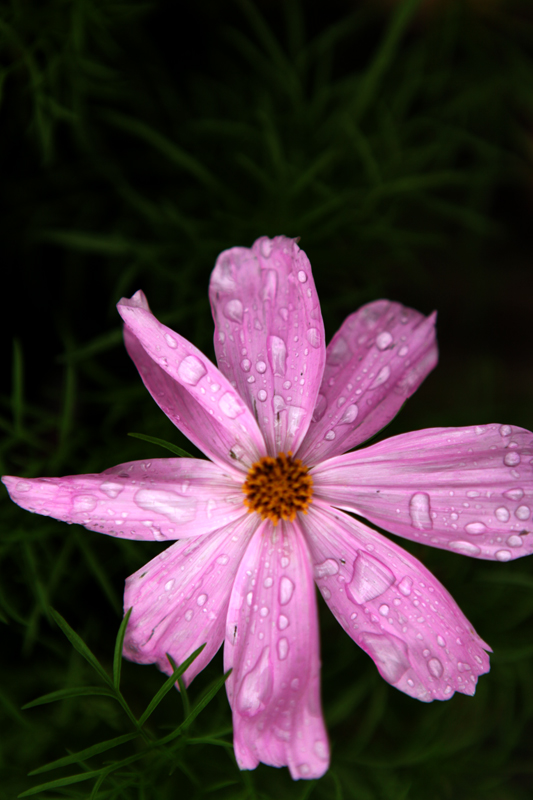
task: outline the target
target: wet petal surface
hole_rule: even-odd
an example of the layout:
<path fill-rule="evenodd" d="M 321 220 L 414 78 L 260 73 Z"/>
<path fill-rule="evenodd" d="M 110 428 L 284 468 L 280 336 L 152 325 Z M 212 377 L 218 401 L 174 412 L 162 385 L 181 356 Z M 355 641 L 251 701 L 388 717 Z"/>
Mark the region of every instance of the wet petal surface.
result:
<path fill-rule="evenodd" d="M 122 299 L 117 307 L 125 323 L 124 337 L 127 350 L 138 369 L 144 384 L 154 399 L 171 421 L 203 452 L 216 463 L 244 471 L 262 455 L 266 453 L 264 441 L 254 418 L 236 390 L 204 354 L 185 339 L 158 321 L 150 311 L 143 292 L 138 292 L 130 299 Z"/>
<path fill-rule="evenodd" d="M 133 607 L 126 633 L 123 652 L 127 658 L 138 663 L 148 664 L 155 663 L 165 674 L 172 674 L 172 669 L 166 656 L 168 652 L 179 665 L 203 643 L 207 643 L 203 651 L 184 674 L 185 683 L 189 683 L 205 666 L 218 650 L 224 638 L 226 615 L 232 584 L 240 561 L 257 523 L 251 515 L 247 515 L 238 522 L 212 534 L 172 545 L 127 579 L 124 598 L 124 610 Z"/>
<path fill-rule="evenodd" d="M 480 558 L 507 561 L 533 553 L 533 433 L 515 426 L 492 424 L 472 427 L 431 429 L 402 434 L 361 450 L 331 459 L 312 470 L 315 494 L 331 504 L 360 514 L 381 527 L 394 533 L 429 545 Z"/>
<path fill-rule="evenodd" d="M 308 428 L 315 404 L 325 361 L 324 329 L 317 295 L 308 258 L 292 239 L 281 236 L 274 239 L 262 238 L 256 241 L 251 249 L 235 248 L 223 252 L 217 260 L 210 282 L 210 297 L 215 323 L 215 350 L 219 368 L 234 385 L 256 418 L 266 440 L 269 454 L 276 456 L 279 451 L 296 451 Z"/>
<path fill-rule="evenodd" d="M 224 657 L 226 670 L 234 668 L 226 684 L 233 712 L 235 753 L 240 769 L 253 769 L 261 762 L 275 766 L 288 765 L 293 779 L 321 777 L 329 765 L 329 748 L 320 706 L 318 625 L 315 593 L 308 550 L 298 523 L 280 523 L 275 529 L 268 520 L 256 532 L 241 563 L 232 592 L 228 613 Z"/>
<path fill-rule="evenodd" d="M 84 526 L 89 529 L 122 538 L 164 541 L 207 534 L 241 517 L 246 513 L 241 485 L 231 473 L 206 460 L 170 458 L 130 462 L 119 465 L 99 474 L 77 475 L 60 478 L 23 479 L 7 476 L 3 480 L 13 500 L 19 505 L 29 511 Z"/>
<path fill-rule="evenodd" d="M 386 300 L 380 300 L 364 306 L 346 319 L 327 347 L 326 364 L 313 419 L 298 455 L 309 465 L 315 464 L 326 458 L 346 451 L 363 442 L 383 428 L 398 412 L 403 404 L 414 392 L 437 363 L 438 355 L 435 334 L 435 313 L 426 318 L 417 311 Z"/>
<path fill-rule="evenodd" d="M 449 699 L 455 691 L 473 695 L 478 676 L 489 671 L 488 647 L 478 636 L 449 593 L 418 560 L 384 537 L 343 513 L 315 505 L 308 513 L 305 523 L 306 536 L 315 566 L 315 579 L 326 602 L 341 625 L 354 640 L 374 661 L 382 677 L 397 688 L 415 698 L 426 702 Z"/>

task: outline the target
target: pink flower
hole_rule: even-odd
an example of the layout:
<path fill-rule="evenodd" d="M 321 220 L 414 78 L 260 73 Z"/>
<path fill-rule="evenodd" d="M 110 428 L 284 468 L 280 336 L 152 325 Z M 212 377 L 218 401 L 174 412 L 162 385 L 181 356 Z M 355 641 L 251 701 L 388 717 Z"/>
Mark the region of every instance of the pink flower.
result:
<path fill-rule="evenodd" d="M 456 691 L 473 695 L 478 676 L 489 670 L 488 649 L 448 593 L 417 559 L 345 511 L 353 512 L 394 533 L 419 542 L 479 558 L 506 561 L 532 552 L 533 433 L 507 425 L 430 429 L 400 435 L 348 453 L 387 424 L 438 362 L 433 315 L 429 317 L 384 299 L 368 304 L 347 318 L 326 349 L 322 317 L 308 259 L 292 239 L 262 237 L 249 249 L 236 247 L 219 255 L 210 283 L 218 369 L 190 343 L 155 319 L 142 292 L 119 302 L 127 348 L 153 398 L 173 422 L 210 460 L 168 458 L 123 464 L 99 474 L 39 479 L 3 478 L 13 500 L 25 509 L 119 537 L 163 541 L 180 539 L 126 581 L 125 608 L 132 607 L 123 653 L 138 663 L 154 663 L 169 674 L 168 652 L 179 663 L 205 641 L 207 645 L 185 674 L 189 683 L 223 644 L 228 695 L 233 711 L 235 753 L 241 769 L 254 769 L 260 761 L 275 766 L 288 765 L 293 778 L 315 778 L 326 772 L 330 756 L 320 703 L 317 613 L 313 579 L 341 626 L 372 659 L 386 681 L 418 700 L 448 699 Z"/>

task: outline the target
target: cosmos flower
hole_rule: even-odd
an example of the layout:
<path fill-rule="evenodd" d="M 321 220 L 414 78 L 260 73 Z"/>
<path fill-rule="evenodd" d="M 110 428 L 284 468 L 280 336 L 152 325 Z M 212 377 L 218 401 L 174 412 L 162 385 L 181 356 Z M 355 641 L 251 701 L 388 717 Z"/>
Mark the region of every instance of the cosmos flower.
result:
<path fill-rule="evenodd" d="M 3 478 L 13 500 L 23 508 L 115 536 L 141 540 L 178 540 L 126 581 L 125 608 L 132 608 L 124 645 L 125 657 L 171 672 L 166 652 L 179 664 L 205 641 L 206 646 L 184 675 L 188 684 L 224 643 L 225 670 L 233 669 L 226 685 L 233 714 L 235 754 L 241 769 L 254 769 L 260 761 L 275 766 L 288 765 L 293 778 L 318 778 L 329 766 L 329 748 L 320 705 L 318 627 L 314 581 L 341 626 L 374 661 L 383 679 L 412 697 L 426 702 L 449 699 L 455 691 L 473 695 L 478 676 L 489 670 L 488 646 L 481 640 L 447 591 L 416 558 L 362 522 L 360 518 L 408 539 L 474 557 L 506 561 L 532 552 L 533 433 L 507 425 L 428 429 L 401 435 L 352 451 L 388 423 L 436 364 L 435 315 L 429 317 L 385 299 L 370 303 L 347 318 L 326 349 L 322 317 L 308 258 L 292 239 L 258 239 L 251 249 L 234 248 L 219 255 L 210 283 L 218 370 L 197 348 L 155 319 L 142 292 L 119 302 L 126 346 L 149 392 L 168 417 L 210 460 L 175 458 L 126 463 L 97 474 L 42 479 Z"/>

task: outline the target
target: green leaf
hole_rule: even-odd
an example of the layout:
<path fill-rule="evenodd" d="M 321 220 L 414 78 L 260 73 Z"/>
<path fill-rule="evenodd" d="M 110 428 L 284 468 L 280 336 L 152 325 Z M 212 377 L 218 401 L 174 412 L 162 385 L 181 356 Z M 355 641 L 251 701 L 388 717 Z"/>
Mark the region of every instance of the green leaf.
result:
<path fill-rule="evenodd" d="M 28 774 L 31 776 L 59 768 L 75 763 L 79 763 L 101 753 L 105 752 L 121 745 L 138 737 L 138 732 L 133 732 L 101 742 L 85 749 L 56 760 L 36 769 Z"/>
<path fill-rule="evenodd" d="M 104 696 L 115 697 L 115 692 L 105 687 L 93 686 L 84 686 L 82 687 L 73 687 L 55 691 L 42 696 L 24 705 L 21 709 L 25 710 L 37 706 L 76 697 L 89 696 Z"/>
<path fill-rule="evenodd" d="M 191 458 L 195 458 L 193 456 L 179 447 L 162 439 L 144 434 L 129 432 L 128 436 L 152 443 L 160 446 L 180 457 Z"/>
<path fill-rule="evenodd" d="M 114 653 L 113 666 L 113 682 L 116 689 L 119 690 L 120 684 L 122 660 L 123 644 L 128 623 L 133 607 L 130 607 L 124 617 L 121 623 L 117 636 Z"/>
<path fill-rule="evenodd" d="M 206 691 L 188 716 L 181 725 L 165 737 L 156 741 L 156 745 L 161 745 L 166 744 L 179 736 L 189 727 L 199 714 L 220 690 L 233 670 L 230 670 L 211 685 L 211 687 Z"/>
<path fill-rule="evenodd" d="M 114 688 L 112 680 L 82 639 L 68 624 L 66 621 L 55 609 L 51 608 L 50 611 L 51 615 L 73 646 L 93 668 L 107 684 Z"/>
<path fill-rule="evenodd" d="M 177 680 L 195 660 L 206 646 L 205 642 L 185 660 L 181 665 L 177 666 L 171 657 L 167 653 L 167 657 L 172 666 L 174 671 L 152 699 L 147 707 L 139 719 L 139 725 L 143 725 L 168 692 L 173 688 Z"/>

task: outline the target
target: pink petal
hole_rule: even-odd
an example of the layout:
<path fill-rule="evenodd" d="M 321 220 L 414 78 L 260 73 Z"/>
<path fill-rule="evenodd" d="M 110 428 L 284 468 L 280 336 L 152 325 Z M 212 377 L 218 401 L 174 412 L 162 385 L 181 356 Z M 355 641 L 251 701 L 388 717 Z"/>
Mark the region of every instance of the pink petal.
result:
<path fill-rule="evenodd" d="M 240 561 L 257 523 L 256 515 L 245 515 L 240 521 L 212 534 L 172 545 L 127 579 L 124 598 L 124 610 L 133 607 L 124 642 L 124 656 L 138 663 L 148 664 L 155 663 L 165 674 L 172 674 L 172 669 L 166 656 L 168 652 L 179 665 L 204 642 L 206 647 L 185 673 L 185 680 L 188 684 L 206 665 L 219 649 L 224 637 L 226 613 L 233 581 Z"/>
<path fill-rule="evenodd" d="M 235 755 L 241 769 L 254 769 L 260 761 L 276 767 L 288 765 L 293 778 L 318 778 L 325 772 L 329 763 L 329 749 L 321 711 L 319 691 L 319 647 L 316 599 L 310 565 L 310 556 L 298 523 L 282 523 L 275 528 L 266 520 L 256 532 L 239 567 L 229 605 L 224 653 L 225 669 L 234 669 L 226 684 L 233 713 Z"/>
<path fill-rule="evenodd" d="M 506 561 L 533 553 L 533 433 L 515 426 L 492 424 L 475 427 L 431 429 L 402 434 L 358 451 L 326 461 L 313 470 L 314 493 L 328 503 L 357 513 L 393 533 L 430 545 L 481 558 Z"/>
<path fill-rule="evenodd" d="M 326 601 L 336 618 L 351 637 L 374 661 L 383 678 L 400 690 L 424 702 L 449 699 L 455 691 L 473 695 L 478 676 L 489 671 L 489 660 L 485 650 L 491 650 L 478 636 L 449 593 L 419 561 L 394 543 L 343 513 L 314 504 L 305 520 L 306 535 L 315 567 L 315 579 Z"/>
<path fill-rule="evenodd" d="M 235 247 L 220 254 L 211 278 L 210 296 L 215 324 L 215 350 L 219 368 L 235 386 L 258 421 L 271 455 L 277 455 L 279 451 L 296 451 L 309 426 L 323 371 L 325 356 L 324 326 L 309 261 L 294 240 L 279 235 L 274 240 L 263 237 L 255 242 L 251 249 Z"/>
<path fill-rule="evenodd" d="M 185 339 L 158 321 L 150 311 L 145 296 L 138 291 L 130 300 L 122 298 L 117 307 L 125 323 L 124 335 L 126 347 L 151 395 L 169 418 L 197 447 L 216 463 L 245 471 L 266 452 L 263 438 L 254 418 L 232 385 L 202 353 Z"/>
<path fill-rule="evenodd" d="M 418 312 L 387 300 L 379 300 L 363 307 L 347 318 L 328 346 L 324 374 L 313 419 L 298 455 L 308 464 L 315 464 L 326 458 L 346 451 L 368 439 L 384 427 L 398 412 L 405 401 L 414 392 L 437 363 L 438 354 L 435 336 L 435 312 L 428 319 Z"/>
<path fill-rule="evenodd" d="M 30 479 L 5 476 L 1 478 L 8 489 L 12 500 L 24 509 L 70 523 L 82 524 L 89 529 L 122 538 L 163 541 L 206 534 L 237 520 L 246 513 L 241 486 L 231 474 L 208 461 L 172 458 L 130 462 L 109 469 L 99 474 L 77 475 L 60 478 L 38 478 Z"/>

